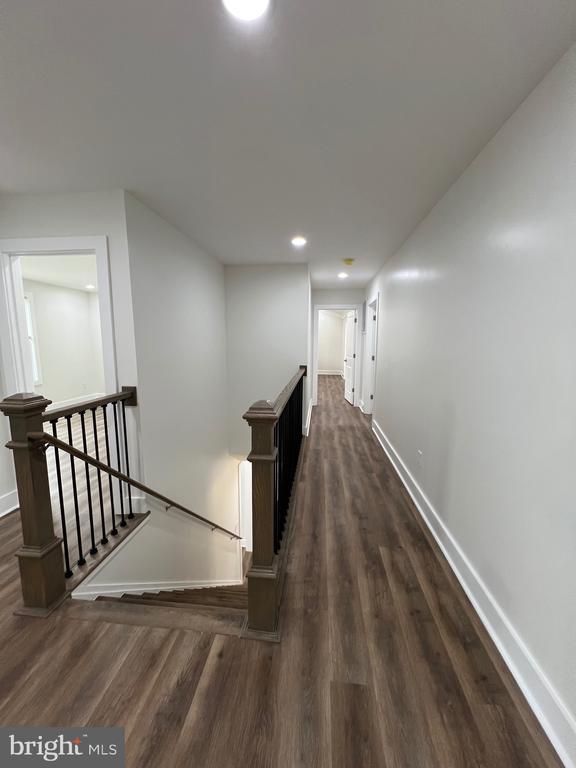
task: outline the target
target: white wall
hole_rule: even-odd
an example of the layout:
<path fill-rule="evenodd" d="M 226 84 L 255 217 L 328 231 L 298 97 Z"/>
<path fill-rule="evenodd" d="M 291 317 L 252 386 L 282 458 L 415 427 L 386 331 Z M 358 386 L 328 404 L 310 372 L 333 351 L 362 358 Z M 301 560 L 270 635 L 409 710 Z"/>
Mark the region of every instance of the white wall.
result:
<path fill-rule="evenodd" d="M 330 290 L 326 289 L 312 291 L 312 301 L 314 305 L 353 305 L 362 304 L 365 299 L 365 289 L 361 288 L 352 289 L 354 288 L 347 289 L 343 288 Z"/>
<path fill-rule="evenodd" d="M 138 366 L 138 391 L 143 462 L 147 484 L 198 513 L 234 531 L 238 531 L 238 463 L 228 453 L 226 406 L 226 338 L 224 269 L 215 259 L 202 252 L 193 242 L 132 196 L 126 193 L 126 215 Z M 198 524 L 192 524 L 193 533 L 188 544 L 172 551 L 174 561 L 180 556 L 185 560 L 186 572 L 191 579 L 219 569 L 223 578 L 235 576 L 236 557 L 225 538 Z M 159 554 L 151 534 L 150 555 L 158 559 Z M 154 513 L 159 530 L 167 524 Z"/>
<path fill-rule="evenodd" d="M 103 192 L 67 194 L 9 195 L 0 195 L 0 238 L 57 237 L 107 235 L 112 283 L 112 295 L 118 379 L 120 384 L 133 385 L 137 383 L 131 294 L 123 192 L 119 190 Z M 12 468 L 12 458 L 9 451 L 0 448 L 0 514 L 16 504 L 15 483 Z M 8 440 L 8 427 L 6 417 L 0 417 L 0 447 Z M 2 377 L 0 397 L 13 393 L 7 391 Z"/>
<path fill-rule="evenodd" d="M 57 403 L 102 394 L 104 390 L 104 375 L 97 295 L 82 291 L 24 279 L 24 292 L 31 296 L 37 335 L 37 350 L 40 361 L 42 383 L 35 387 L 35 391 Z"/>
<path fill-rule="evenodd" d="M 576 456 L 576 51 L 574 47 L 517 111 L 377 277 L 368 294 L 380 291 L 378 363 L 374 419 L 413 477 L 412 490 L 462 577 L 568 765 L 576 762 L 576 517 L 573 487 Z"/>
<path fill-rule="evenodd" d="M 153 513 L 124 544 L 119 546 L 104 562 L 77 587 L 73 594 L 74 598 L 93 599 L 100 595 L 114 595 L 150 591 L 205 587 L 226 584 L 238 584 L 242 582 L 242 560 L 239 544 L 223 533 L 213 532 L 191 521 L 187 515 L 175 509 L 167 511 L 156 502 L 150 500 L 146 507 Z"/>
<path fill-rule="evenodd" d="M 318 342 L 318 373 L 343 374 L 344 342 L 344 317 L 340 314 L 336 312 L 328 310 L 320 310 L 319 315 Z"/>
<path fill-rule="evenodd" d="M 306 364 L 309 358 L 310 290 L 308 265 L 296 265 L 225 267 L 226 278 L 228 359 L 228 414 L 230 451 L 244 458 L 250 451 L 250 429 L 241 417 L 256 400 L 274 399 L 297 371 L 300 364 Z"/>

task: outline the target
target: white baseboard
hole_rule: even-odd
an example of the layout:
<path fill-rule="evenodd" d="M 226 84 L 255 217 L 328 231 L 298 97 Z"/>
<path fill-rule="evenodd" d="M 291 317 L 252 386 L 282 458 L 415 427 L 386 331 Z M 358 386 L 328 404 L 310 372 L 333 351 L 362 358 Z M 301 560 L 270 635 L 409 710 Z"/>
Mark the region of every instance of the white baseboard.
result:
<path fill-rule="evenodd" d="M 89 600 L 94 600 L 99 596 L 116 596 L 122 594 L 141 594 L 145 592 L 168 591 L 180 589 L 191 589 L 238 585 L 243 583 L 241 579 L 227 580 L 219 580 L 199 580 L 177 581 L 149 582 L 144 582 L 120 584 L 119 583 L 101 584 L 96 587 L 90 587 L 89 585 L 81 591 L 80 587 L 72 593 L 72 599 Z"/>
<path fill-rule="evenodd" d="M 14 490 L 6 493 L 0 496 L 0 518 L 16 509 L 19 506 L 17 490 L 15 488 Z"/>
<path fill-rule="evenodd" d="M 372 430 L 391 462 L 463 588 L 501 655 L 566 768 L 576 768 L 576 720 L 563 701 L 496 600 L 482 580 L 454 537 L 440 517 L 377 422 L 373 419 Z"/>
<path fill-rule="evenodd" d="M 306 421 L 303 432 L 304 436 L 308 436 L 309 435 L 310 427 L 312 412 L 313 405 L 312 400 L 310 400 L 307 413 Z"/>
<path fill-rule="evenodd" d="M 319 370 L 317 375 L 324 375 L 339 376 L 343 377 L 343 372 L 340 370 Z"/>

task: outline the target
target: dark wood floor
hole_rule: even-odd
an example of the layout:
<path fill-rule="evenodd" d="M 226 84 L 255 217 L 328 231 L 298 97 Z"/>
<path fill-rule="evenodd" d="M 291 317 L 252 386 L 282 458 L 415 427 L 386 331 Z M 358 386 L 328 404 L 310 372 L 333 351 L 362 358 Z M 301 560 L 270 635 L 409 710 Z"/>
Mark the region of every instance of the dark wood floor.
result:
<path fill-rule="evenodd" d="M 319 404 L 314 413 L 297 492 L 296 526 L 283 609 L 283 639 L 279 645 L 187 630 L 77 619 L 64 608 L 44 621 L 11 615 L 18 598 L 17 568 L 12 555 L 19 541 L 17 514 L 0 520 L 0 724 L 123 725 L 127 740 L 127 765 L 136 768 L 313 768 L 317 766 L 337 768 L 529 768 L 560 765 L 446 565 L 438 557 L 396 475 L 370 431 L 367 418 L 343 401 L 340 379 L 321 376 Z"/>

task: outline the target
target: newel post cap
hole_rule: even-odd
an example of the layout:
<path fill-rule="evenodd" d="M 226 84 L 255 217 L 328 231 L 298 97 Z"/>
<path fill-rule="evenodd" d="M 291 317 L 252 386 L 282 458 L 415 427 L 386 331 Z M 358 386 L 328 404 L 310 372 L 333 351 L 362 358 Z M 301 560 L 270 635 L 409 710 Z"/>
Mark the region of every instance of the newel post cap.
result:
<path fill-rule="evenodd" d="M 243 416 L 243 418 L 250 423 L 253 422 L 276 420 L 277 416 L 274 402 L 267 400 L 261 400 L 256 402 L 255 402 Z"/>
<path fill-rule="evenodd" d="M 7 397 L 0 402 L 0 411 L 6 415 L 33 414 L 44 412 L 49 405 L 51 405 L 52 401 L 42 396 L 35 393 L 18 393 Z"/>

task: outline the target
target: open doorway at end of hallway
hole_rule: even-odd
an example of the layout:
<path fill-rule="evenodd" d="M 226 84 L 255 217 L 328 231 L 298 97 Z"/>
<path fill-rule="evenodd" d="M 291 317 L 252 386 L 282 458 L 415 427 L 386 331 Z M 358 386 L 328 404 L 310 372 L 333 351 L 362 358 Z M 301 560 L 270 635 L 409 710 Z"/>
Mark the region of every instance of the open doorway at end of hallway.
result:
<path fill-rule="evenodd" d="M 316 306 L 314 313 L 314 325 L 313 384 L 313 402 L 315 406 L 318 402 L 318 377 L 337 377 L 342 386 L 343 397 L 351 406 L 358 406 L 360 402 L 360 394 L 362 363 L 362 342 L 361 327 L 362 305 L 348 305 L 344 306 Z"/>

